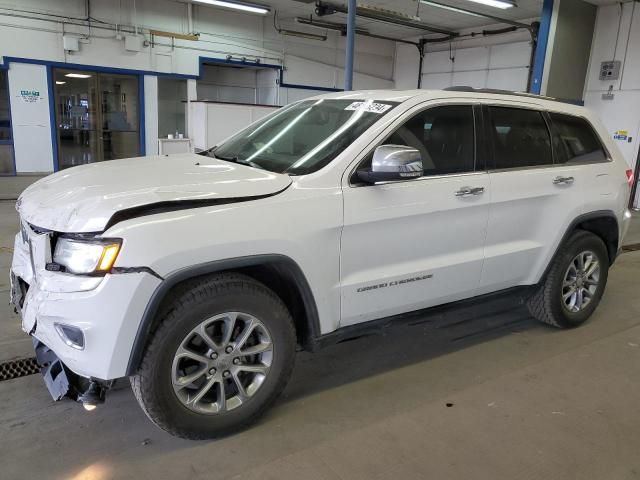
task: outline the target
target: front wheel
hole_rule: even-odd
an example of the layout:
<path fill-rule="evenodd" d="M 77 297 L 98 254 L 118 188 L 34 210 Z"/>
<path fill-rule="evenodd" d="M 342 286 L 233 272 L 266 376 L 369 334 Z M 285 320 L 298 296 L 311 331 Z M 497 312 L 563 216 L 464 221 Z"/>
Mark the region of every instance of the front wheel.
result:
<path fill-rule="evenodd" d="M 605 245 L 599 237 L 587 231 L 577 230 L 569 239 L 561 249 L 554 259 L 549 272 L 538 290 L 528 301 L 528 307 L 531 314 L 540 321 L 559 328 L 569 328 L 579 326 L 589 318 L 599 303 L 604 291 L 608 277 L 609 259 Z"/>
<path fill-rule="evenodd" d="M 264 285 L 244 275 L 224 274 L 210 277 L 187 284 L 174 293 L 160 314 L 160 323 L 147 349 L 138 372 L 131 380 L 134 393 L 143 410 L 156 425 L 174 435 L 192 439 L 213 438 L 234 432 L 250 424 L 269 407 L 286 385 L 293 366 L 295 353 L 295 332 L 290 314 L 280 299 Z"/>

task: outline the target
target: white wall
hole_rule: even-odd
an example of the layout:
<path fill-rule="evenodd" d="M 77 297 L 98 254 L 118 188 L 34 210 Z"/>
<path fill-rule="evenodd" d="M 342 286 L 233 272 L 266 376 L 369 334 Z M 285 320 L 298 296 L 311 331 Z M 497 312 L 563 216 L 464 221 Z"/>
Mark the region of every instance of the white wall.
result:
<path fill-rule="evenodd" d="M 197 75 L 199 66 L 198 57 L 224 58 L 229 55 L 251 59 L 260 58 L 264 63 L 281 64 L 287 69 L 284 82 L 293 83 L 316 84 L 313 75 L 298 71 L 295 59 L 300 58 L 322 65 L 342 68 L 344 63 L 344 40 L 338 32 L 329 32 L 326 42 L 279 35 L 273 28 L 273 17 L 240 13 L 212 7 L 194 5 L 194 30 L 200 33 L 200 41 L 192 41 L 176 39 L 173 46 L 170 38 L 155 37 L 156 44 L 139 52 L 124 51 L 124 41 L 116 39 L 116 31 L 101 29 L 101 23 L 93 23 L 91 31 L 86 27 L 64 23 L 65 34 L 80 37 L 80 52 L 66 53 L 62 47 L 62 23 L 14 17 L 15 12 L 3 7 L 81 18 L 86 16 L 84 0 L 16 0 L 0 5 L 0 55 L 154 71 Z M 187 4 L 169 0 L 137 0 L 137 15 L 133 13 L 132 0 L 101 0 L 91 2 L 91 16 L 104 22 L 120 24 L 123 29 L 132 29 L 134 23 L 141 28 L 141 33 L 148 42 L 152 40 L 148 28 L 188 34 Z M 357 37 L 355 71 L 364 75 L 355 78 L 355 88 L 374 88 L 366 81 L 386 80 L 385 86 L 393 84 L 391 76 L 395 46 L 393 42 L 362 37 Z M 317 79 L 322 87 L 342 86 L 341 81 L 336 84 L 332 79 Z M 296 24 L 288 25 L 282 27 L 313 32 L 315 29 Z"/>
<path fill-rule="evenodd" d="M 617 144 L 631 167 L 635 167 L 638 155 L 640 131 L 640 5 L 632 3 L 599 7 L 585 91 L 585 104 L 599 115 L 611 135 L 622 130 L 633 140 L 616 140 Z M 599 80 L 600 62 L 616 59 L 622 62 L 620 79 L 605 81 Z M 602 98 L 603 93 L 608 92 L 610 87 L 614 97 L 611 101 Z"/>
<path fill-rule="evenodd" d="M 159 128 L 158 105 L 158 80 L 157 76 L 144 75 L 144 89 L 145 129 L 145 145 L 146 155 L 156 155 L 158 152 L 158 132 Z"/>
<path fill-rule="evenodd" d="M 53 155 L 51 139 L 49 99 L 46 67 L 40 65 L 16 64 L 11 67 L 8 72 L 13 132 L 13 139 L 17 173 L 49 172 L 53 170 Z"/>
<path fill-rule="evenodd" d="M 168 73 L 199 75 L 200 57 L 224 59 L 231 54 L 235 60 L 242 57 L 284 67 L 284 82 L 329 88 L 343 88 L 344 40 L 338 32 L 328 32 L 326 42 L 293 37 L 283 37 L 273 28 L 273 17 L 240 13 L 199 5 L 193 5 L 193 31 L 201 33 L 198 41 L 192 41 L 150 36 L 149 29 L 190 34 L 186 3 L 169 0 L 137 0 L 135 13 L 132 0 L 103 0 L 91 2 L 91 17 L 97 19 L 90 25 L 73 25 L 87 16 L 85 0 L 14 0 L 0 3 L 0 57 L 11 57 Z M 24 126 L 15 122 L 25 115 L 16 99 L 12 95 L 17 172 L 36 171 L 52 171 L 53 165 L 49 127 L 48 100 L 31 110 Z M 385 40 L 357 37 L 354 89 L 391 88 L 394 84 L 392 76 L 395 44 Z M 275 100 L 281 104 L 309 95 L 316 95 L 318 91 L 276 87 L 276 76 L 260 79 L 260 101 Z M 154 153 L 157 134 L 157 99 L 153 99 L 154 81 L 145 77 L 146 143 L 148 153 Z M 17 88 L 19 77 L 25 83 L 24 68 L 39 72 L 31 79 L 43 95 L 47 96 L 45 67 L 28 67 L 13 60 L 9 70 L 12 88 Z M 137 30 L 146 42 L 155 42 L 138 52 L 125 51 L 124 42 L 114 29 L 105 28 L 107 24 L 117 24 L 121 34 Z M 79 52 L 65 52 L 63 48 L 63 33 L 80 38 Z M 309 27 L 284 22 L 282 28 L 312 31 Z M 30 141 L 37 128 L 38 141 Z"/>
<path fill-rule="evenodd" d="M 531 50 L 531 43 L 529 35 L 525 30 L 511 33 L 493 36 L 470 38 L 452 42 L 432 44 L 427 45 L 422 72 L 422 89 L 440 89 L 452 86 L 470 86 L 478 88 L 493 88 L 520 91 L 526 91 Z M 397 44 L 395 62 L 395 78 L 396 88 L 416 88 L 418 79 L 419 52 L 415 46 L 404 44 Z"/>

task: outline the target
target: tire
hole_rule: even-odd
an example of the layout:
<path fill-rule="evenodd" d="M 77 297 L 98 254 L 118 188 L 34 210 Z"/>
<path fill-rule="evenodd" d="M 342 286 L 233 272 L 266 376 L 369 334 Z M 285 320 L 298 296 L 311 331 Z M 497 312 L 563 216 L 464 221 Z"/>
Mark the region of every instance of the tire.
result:
<path fill-rule="evenodd" d="M 266 286 L 246 276 L 238 274 L 220 274 L 189 282 L 172 293 L 159 313 L 159 325 L 148 345 L 137 373 L 131 377 L 132 389 L 142 409 L 154 424 L 173 435 L 189 439 L 206 439 L 224 436 L 247 427 L 268 409 L 287 384 L 294 364 L 296 339 L 294 325 L 290 314 L 283 302 Z M 238 332 L 234 341 L 227 339 L 228 348 L 238 348 L 228 355 L 224 349 L 225 334 L 233 335 Z M 205 373 L 186 386 L 191 371 L 195 377 L 204 368 Z M 249 340 L 244 339 L 244 347 L 238 346 L 245 332 L 250 332 Z M 212 385 L 201 399 L 195 400 L 207 385 Z M 267 348 L 272 349 L 253 355 L 247 353 Z M 203 329 L 210 342 L 205 341 L 201 333 Z M 241 370 L 248 367 L 253 368 L 254 372 Z"/>
<path fill-rule="evenodd" d="M 550 270 L 538 289 L 527 302 L 528 309 L 532 316 L 544 323 L 559 328 L 572 328 L 583 324 L 591 315 L 597 307 L 603 294 L 608 277 L 609 261 L 607 250 L 603 241 L 595 234 L 582 230 L 576 230 L 561 248 L 553 260 Z M 581 293 L 583 300 L 588 298 L 588 302 L 579 308 L 577 297 L 572 291 L 577 290 L 591 289 L 593 285 L 593 277 L 588 283 L 586 275 L 593 266 L 589 261 L 589 256 L 583 256 L 583 263 L 588 267 L 583 269 L 585 275 L 578 274 L 581 270 L 575 266 L 580 264 L 578 257 L 583 254 L 588 251 L 598 263 L 599 268 L 597 284 L 589 295 Z M 573 271 L 577 272 L 573 281 Z"/>

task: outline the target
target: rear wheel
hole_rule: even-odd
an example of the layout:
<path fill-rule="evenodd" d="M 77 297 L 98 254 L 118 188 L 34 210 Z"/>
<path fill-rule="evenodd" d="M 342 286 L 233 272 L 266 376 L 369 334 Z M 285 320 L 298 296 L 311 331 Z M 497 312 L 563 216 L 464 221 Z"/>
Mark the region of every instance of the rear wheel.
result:
<path fill-rule="evenodd" d="M 605 288 L 608 276 L 609 261 L 606 247 L 600 238 L 589 232 L 578 230 L 569 239 L 554 260 L 550 270 L 539 289 L 528 301 L 528 307 L 530 312 L 534 317 L 543 322 L 559 328 L 571 328 L 582 324 L 589 318 L 599 303 Z"/>
<path fill-rule="evenodd" d="M 194 439 L 214 438 L 239 430 L 252 422 L 268 408 L 285 386 L 293 366 L 295 351 L 295 332 L 290 314 L 280 299 L 264 285 L 246 276 L 225 274 L 211 277 L 188 284 L 175 293 L 161 313 L 160 324 L 147 349 L 138 373 L 131 380 L 134 392 L 143 410 L 156 425 L 174 435 Z"/>

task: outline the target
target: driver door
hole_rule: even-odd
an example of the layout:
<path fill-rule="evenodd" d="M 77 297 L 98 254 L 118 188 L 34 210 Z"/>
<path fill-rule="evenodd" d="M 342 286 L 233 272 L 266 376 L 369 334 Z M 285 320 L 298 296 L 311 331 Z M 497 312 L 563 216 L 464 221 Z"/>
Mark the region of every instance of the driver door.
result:
<path fill-rule="evenodd" d="M 405 145 L 420 150 L 425 175 L 417 179 L 369 184 L 359 182 L 356 173 L 351 176 L 349 185 L 344 187 L 344 226 L 341 241 L 341 326 L 358 323 L 474 296 L 479 286 L 484 258 L 484 245 L 488 218 L 490 187 L 482 156 L 477 153 L 476 140 L 479 122 L 473 118 L 481 112 L 470 105 L 455 105 L 436 106 L 406 114 L 399 127 L 380 144 Z M 372 161 L 373 150 L 360 166 Z"/>

